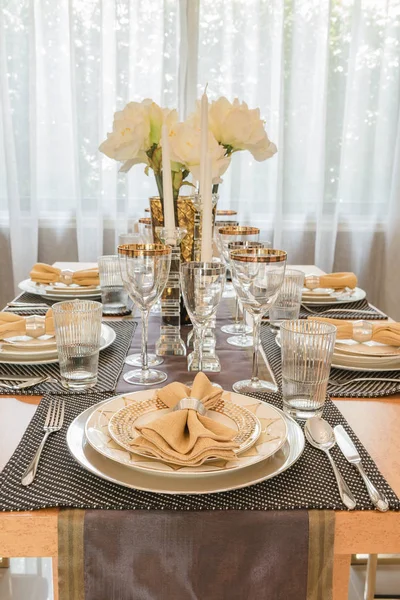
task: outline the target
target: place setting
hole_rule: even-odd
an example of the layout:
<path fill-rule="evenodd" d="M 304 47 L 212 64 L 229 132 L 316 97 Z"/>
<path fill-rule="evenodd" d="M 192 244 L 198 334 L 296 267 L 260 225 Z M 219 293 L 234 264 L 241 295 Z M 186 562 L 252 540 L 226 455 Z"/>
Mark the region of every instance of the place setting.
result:
<path fill-rule="evenodd" d="M 56 267 L 42 263 L 36 263 L 32 268 L 30 274 L 30 278 L 20 282 L 18 287 L 24 292 L 50 300 L 54 300 L 78 298 L 95 298 L 101 295 L 99 272 L 99 268 L 86 269 L 75 271 L 68 269 L 62 270 Z"/>
<path fill-rule="evenodd" d="M 59 392 L 63 390 L 84 391 L 94 386 L 107 390 L 112 389 L 121 369 L 136 323 L 130 322 L 103 323 L 102 318 L 103 308 L 101 303 L 89 300 L 74 300 L 57 303 L 43 315 L 24 316 L 9 312 L 0 312 L 0 391 L 11 390 L 18 394 L 36 394 L 43 390 Z"/>
<path fill-rule="evenodd" d="M 333 317 L 339 319 L 363 319 L 368 320 L 387 319 L 387 315 L 376 309 L 369 304 L 366 298 L 366 292 L 357 286 L 357 276 L 351 272 L 337 272 L 323 275 L 305 274 L 301 298 L 300 318 L 308 318 L 308 315 L 325 314 L 329 317 Z"/>

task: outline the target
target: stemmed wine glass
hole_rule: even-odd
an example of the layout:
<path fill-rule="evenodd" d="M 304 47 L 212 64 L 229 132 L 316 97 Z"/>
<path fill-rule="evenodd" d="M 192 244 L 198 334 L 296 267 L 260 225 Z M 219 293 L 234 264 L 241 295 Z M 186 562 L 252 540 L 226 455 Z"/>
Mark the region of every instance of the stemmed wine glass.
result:
<path fill-rule="evenodd" d="M 239 393 L 257 392 L 266 390 L 277 391 L 276 384 L 258 378 L 258 353 L 260 341 L 260 326 L 262 317 L 276 301 L 284 279 L 287 255 L 285 251 L 266 248 L 243 248 L 230 251 L 230 255 L 232 270 L 232 278 L 235 289 L 240 301 L 253 318 L 253 367 L 251 379 L 237 382 L 233 385 L 233 390 Z"/>
<path fill-rule="evenodd" d="M 151 385 L 161 383 L 167 379 L 167 375 L 163 372 L 155 369 L 149 369 L 147 349 L 148 327 L 148 319 L 150 310 L 160 297 L 167 283 L 171 261 L 171 247 L 161 244 L 129 244 L 118 246 L 118 252 L 123 283 L 132 299 L 137 305 L 141 313 L 142 319 L 142 363 L 140 368 L 129 371 L 123 377 L 126 382 L 135 385 Z"/>
<path fill-rule="evenodd" d="M 217 309 L 222 297 L 226 273 L 226 269 L 225 265 L 221 263 L 205 262 L 193 262 L 182 263 L 180 272 L 182 295 L 188 313 L 196 332 L 195 339 L 198 346 L 198 353 L 199 359 L 198 370 L 202 372 L 203 362 L 203 348 L 205 333 L 216 313 Z"/>
<path fill-rule="evenodd" d="M 118 240 L 118 246 L 129 244 L 146 243 L 146 241 L 140 233 L 127 233 L 125 234 L 120 234 Z M 142 353 L 135 353 L 126 357 L 124 363 L 130 366 L 142 367 Z M 157 366 L 163 363 L 164 361 L 163 357 L 159 357 L 154 353 L 148 353 L 148 366 L 151 367 Z M 153 314 L 154 312 L 154 305 L 153 307 Z M 133 298 L 130 299 L 134 302 Z"/>
<path fill-rule="evenodd" d="M 247 325 L 245 308 L 240 306 L 237 294 L 235 294 L 235 326 L 230 325 L 222 327 L 221 330 L 225 332 L 232 327 L 237 328 L 238 333 L 226 339 L 228 344 L 238 347 L 244 348 L 253 346 L 252 328 Z M 268 241 L 250 241 L 246 240 L 242 241 L 229 242 L 228 247 L 227 260 L 230 265 L 230 251 L 233 250 L 243 248 L 271 248 L 271 243 Z M 242 318 L 240 318 L 240 309 L 242 309 Z"/>
<path fill-rule="evenodd" d="M 230 264 L 229 256 L 230 252 L 229 248 L 229 244 L 235 242 L 257 242 L 259 238 L 260 229 L 256 227 L 246 226 L 226 226 L 218 229 L 218 233 L 216 239 L 218 249 L 222 259 L 229 268 Z M 235 322 L 230 325 L 224 325 L 221 329 L 224 333 L 231 334 L 251 333 L 251 328 L 239 318 L 239 310 L 237 296 L 236 294 L 236 299 Z"/>

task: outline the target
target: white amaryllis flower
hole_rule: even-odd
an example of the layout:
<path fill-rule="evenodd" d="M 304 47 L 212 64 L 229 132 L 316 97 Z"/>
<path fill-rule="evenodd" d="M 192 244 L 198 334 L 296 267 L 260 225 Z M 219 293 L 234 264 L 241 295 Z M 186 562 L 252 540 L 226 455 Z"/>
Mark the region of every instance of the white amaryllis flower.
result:
<path fill-rule="evenodd" d="M 162 123 L 166 123 L 170 128 L 177 122 L 177 114 L 176 110 L 163 109 L 149 98 L 140 102 L 129 102 L 124 109 L 115 113 L 112 132 L 107 134 L 107 139 L 100 145 L 99 150 L 111 158 L 124 163 L 120 170 L 126 172 L 135 164 L 141 163 L 150 164 L 146 153 L 155 145 L 160 143 Z"/>
<path fill-rule="evenodd" d="M 245 102 L 240 103 L 237 97 L 232 103 L 224 97 L 222 97 L 211 103 L 209 109 L 209 127 L 215 138 L 219 143 L 232 151 L 245 150 L 250 151 L 256 161 L 263 161 L 273 156 L 277 151 L 275 144 L 269 140 L 264 127 L 264 122 L 261 118 L 259 109 L 249 109 Z"/>
<path fill-rule="evenodd" d="M 200 176 L 201 136 L 201 131 L 192 119 L 182 123 L 178 123 L 170 130 L 169 137 L 171 152 L 171 160 L 182 165 L 193 174 L 194 179 L 199 180 Z M 208 152 L 210 153 L 212 161 L 212 179 L 213 183 L 220 183 L 221 177 L 227 169 L 230 163 L 230 157 L 225 156 L 225 149 L 219 144 L 209 130 L 208 139 Z"/>

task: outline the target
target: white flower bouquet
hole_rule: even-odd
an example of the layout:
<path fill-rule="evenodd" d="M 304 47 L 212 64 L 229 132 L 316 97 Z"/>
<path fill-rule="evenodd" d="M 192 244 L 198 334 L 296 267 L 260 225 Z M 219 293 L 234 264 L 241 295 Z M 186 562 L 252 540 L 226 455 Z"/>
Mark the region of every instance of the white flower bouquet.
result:
<path fill-rule="evenodd" d="M 177 111 L 161 107 L 151 100 L 147 99 L 140 102 L 130 102 L 122 111 L 116 112 L 114 116 L 113 131 L 107 135 L 107 139 L 101 144 L 99 150 L 109 157 L 123 163 L 119 171 L 126 172 L 135 164 L 144 163 L 146 175 L 152 168 L 161 200 L 163 198 L 162 179 L 162 152 L 161 133 L 162 125 L 166 123 L 170 146 L 173 195 L 176 200 L 182 185 L 196 185 L 187 179 L 191 173 L 194 183 L 200 180 L 201 136 L 200 103 L 197 104 L 196 111 L 183 122 L 178 122 Z M 208 151 L 211 155 L 212 167 L 212 180 L 215 192 L 230 163 L 232 155 L 236 152 L 248 150 L 257 161 L 263 161 L 273 156 L 277 150 L 275 144 L 269 140 L 259 109 L 249 109 L 245 102 L 240 102 L 237 98 L 231 103 L 224 96 L 210 103 L 208 111 Z"/>

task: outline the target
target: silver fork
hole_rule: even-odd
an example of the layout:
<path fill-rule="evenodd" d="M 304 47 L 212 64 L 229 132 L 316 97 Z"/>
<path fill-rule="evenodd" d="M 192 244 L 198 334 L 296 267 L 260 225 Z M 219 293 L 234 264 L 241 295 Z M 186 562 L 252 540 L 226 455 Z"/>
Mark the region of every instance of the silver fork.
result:
<path fill-rule="evenodd" d="M 4 382 L 13 380 L 12 376 L 9 380 L 5 377 L 5 381 L 1 380 L 0 383 L 0 391 L 2 388 L 12 390 L 20 390 L 35 386 L 36 385 L 48 382 L 52 382 L 53 383 L 58 381 L 54 378 L 50 376 L 44 377 L 31 378 L 24 380 L 17 380 L 22 382 L 20 383 L 11 384 Z"/>
<path fill-rule="evenodd" d="M 42 450 L 46 441 L 50 434 L 58 431 L 62 428 L 64 419 L 65 404 L 64 400 L 55 400 L 50 402 L 49 407 L 44 425 L 45 434 L 39 447 L 34 457 L 22 477 L 21 481 L 22 485 L 27 486 L 31 484 L 35 477 Z"/>
<path fill-rule="evenodd" d="M 400 387 L 400 378 L 397 379 L 393 378 L 384 378 L 379 377 L 375 378 L 367 377 L 361 377 L 348 380 L 328 378 L 328 382 L 329 384 L 335 387 L 339 387 L 349 385 L 355 382 L 369 381 L 374 382 L 392 382 L 397 383 Z"/>
<path fill-rule="evenodd" d="M 355 309 L 346 309 L 334 308 L 325 310 L 322 312 L 313 311 L 305 305 L 301 303 L 301 308 L 307 312 L 315 316 L 322 316 L 327 313 L 332 312 L 337 312 L 356 313 L 372 315 L 376 315 L 380 313 L 378 313 L 371 311 Z"/>

